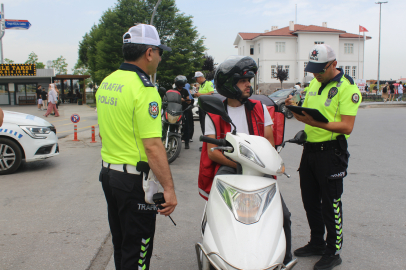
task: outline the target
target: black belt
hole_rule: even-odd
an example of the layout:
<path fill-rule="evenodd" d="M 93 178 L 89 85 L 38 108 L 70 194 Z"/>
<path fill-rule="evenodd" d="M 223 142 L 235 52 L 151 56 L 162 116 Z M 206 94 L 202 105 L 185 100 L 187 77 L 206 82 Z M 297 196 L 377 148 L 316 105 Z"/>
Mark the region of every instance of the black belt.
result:
<path fill-rule="evenodd" d="M 329 141 L 314 143 L 306 142 L 304 145 L 304 150 L 310 152 L 326 151 L 327 150 L 337 149 L 337 150 L 341 149 L 340 146 L 339 142 L 336 140 L 332 140 L 334 141 Z"/>

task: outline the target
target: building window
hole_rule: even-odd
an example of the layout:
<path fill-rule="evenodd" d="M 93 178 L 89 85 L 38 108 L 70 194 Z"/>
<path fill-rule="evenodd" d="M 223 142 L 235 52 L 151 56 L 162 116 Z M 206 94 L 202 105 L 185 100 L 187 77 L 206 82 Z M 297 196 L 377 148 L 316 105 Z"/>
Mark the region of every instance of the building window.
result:
<path fill-rule="evenodd" d="M 339 66 L 339 67 L 342 71 L 344 67 L 343 66 Z"/>
<path fill-rule="evenodd" d="M 350 68 L 352 67 L 348 66 L 345 66 L 345 73 L 346 75 L 350 75 Z"/>
<path fill-rule="evenodd" d="M 276 53 L 284 53 L 285 51 L 285 42 L 276 42 Z"/>
<path fill-rule="evenodd" d="M 352 66 L 352 76 L 350 76 L 354 79 L 356 79 L 356 76 L 357 66 Z"/>
<path fill-rule="evenodd" d="M 344 53 L 347 54 L 353 54 L 354 50 L 353 45 L 353 43 L 344 43 Z"/>
<path fill-rule="evenodd" d="M 285 70 L 287 73 L 287 78 L 289 78 L 289 68 L 290 66 L 289 65 L 285 65 Z"/>
<path fill-rule="evenodd" d="M 306 69 L 308 62 L 304 62 L 304 70 Z M 304 77 L 307 77 L 308 75 L 309 74 L 305 71 L 304 72 Z"/>
<path fill-rule="evenodd" d="M 250 45 L 250 55 L 254 55 L 254 45 Z"/>
<path fill-rule="evenodd" d="M 258 53 L 260 53 L 260 43 L 258 43 Z"/>
<path fill-rule="evenodd" d="M 324 41 L 315 41 L 314 44 L 324 44 Z"/>
<path fill-rule="evenodd" d="M 272 78 L 276 78 L 277 71 L 276 68 L 277 68 L 276 65 L 272 65 L 271 68 L 271 76 Z"/>

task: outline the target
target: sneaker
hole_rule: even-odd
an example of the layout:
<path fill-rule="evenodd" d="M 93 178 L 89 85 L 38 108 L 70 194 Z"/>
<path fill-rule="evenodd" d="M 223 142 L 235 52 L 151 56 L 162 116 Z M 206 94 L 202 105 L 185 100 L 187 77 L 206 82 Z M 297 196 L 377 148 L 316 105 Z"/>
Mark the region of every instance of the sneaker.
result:
<path fill-rule="evenodd" d="M 325 244 L 321 245 L 316 245 L 309 243 L 308 244 L 302 247 L 297 249 L 294 251 L 294 255 L 298 257 L 305 257 L 317 255 L 323 255 L 325 252 L 326 246 Z"/>
<path fill-rule="evenodd" d="M 188 141 L 193 142 L 193 140 L 191 139 Z"/>
<path fill-rule="evenodd" d="M 329 254 L 324 254 L 321 259 L 315 264 L 314 269 L 315 270 L 330 270 L 334 268 L 336 266 L 341 264 L 342 263 L 342 259 L 341 259 L 339 254 L 335 255 Z"/>

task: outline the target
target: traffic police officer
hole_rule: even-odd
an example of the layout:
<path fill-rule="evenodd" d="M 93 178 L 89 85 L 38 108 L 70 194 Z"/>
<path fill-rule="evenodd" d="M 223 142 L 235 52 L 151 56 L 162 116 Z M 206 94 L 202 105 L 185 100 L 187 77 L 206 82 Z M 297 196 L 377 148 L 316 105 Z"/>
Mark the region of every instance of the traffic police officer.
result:
<path fill-rule="evenodd" d="M 358 88 L 351 77 L 343 73 L 343 69 L 336 69 L 337 63 L 335 54 L 331 47 L 325 44 L 315 45 L 310 52 L 309 61 L 305 71 L 313 73 L 315 78 L 311 82 L 303 106 L 309 108 L 317 109 L 328 119 L 328 123 L 317 121 L 303 111 L 304 116 L 293 113 L 296 119 L 306 124 L 305 129 L 307 136 L 307 142 L 305 143 L 299 170 L 302 199 L 311 232 L 310 242 L 303 247 L 295 250 L 294 254 L 299 257 L 305 257 L 315 255 L 324 255 L 315 265 L 313 269 L 318 270 L 332 269 L 341 263 L 340 253 L 342 249 L 343 239 L 343 229 L 342 202 L 341 197 L 343 190 L 343 179 L 347 174 L 347 170 L 349 154 L 347 150 L 347 140 L 353 128 L 358 108 L 361 102 L 361 96 Z M 292 104 L 290 96 L 285 102 L 288 105 Z M 328 235 L 324 241 L 325 227 Z"/>
<path fill-rule="evenodd" d="M 199 97 L 202 95 L 211 95 L 214 93 L 213 84 L 211 81 L 207 81 L 204 76 L 202 72 L 198 71 L 194 73 L 196 75 L 192 78 L 194 79 L 200 84 L 198 92 L 193 96 L 195 97 Z M 204 136 L 205 126 L 205 117 L 206 113 L 200 108 L 199 109 L 199 119 L 202 133 Z M 202 147 L 198 148 L 201 152 Z"/>
<path fill-rule="evenodd" d="M 154 74 L 160 61 L 163 50 L 170 51 L 169 47 L 162 45 L 155 27 L 143 24 L 139 24 L 132 27 L 123 36 L 123 50 L 124 62 L 119 69 L 105 78 L 98 89 L 96 96 L 98 120 L 102 142 L 101 154 L 102 158 L 102 168 L 100 178 L 108 206 L 108 216 L 114 249 L 114 256 L 116 269 L 149 269 L 155 231 L 156 211 L 155 205 L 146 203 L 143 187 L 143 178 L 151 169 L 163 187 L 166 203 L 162 204 L 164 210 L 157 210 L 164 215 L 168 215 L 174 211 L 177 201 L 165 150 L 161 141 L 162 132 L 160 111 L 161 105 L 161 99 L 153 84 L 149 81 L 149 75 Z"/>

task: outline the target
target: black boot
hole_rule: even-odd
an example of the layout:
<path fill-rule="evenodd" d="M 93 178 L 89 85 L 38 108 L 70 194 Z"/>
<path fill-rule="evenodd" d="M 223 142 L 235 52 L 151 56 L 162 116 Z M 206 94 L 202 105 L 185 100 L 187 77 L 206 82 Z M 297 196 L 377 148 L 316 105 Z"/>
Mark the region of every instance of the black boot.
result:
<path fill-rule="evenodd" d="M 185 143 L 185 149 L 189 149 L 190 147 L 189 148 L 189 143 Z"/>
<path fill-rule="evenodd" d="M 299 248 L 294 251 L 294 255 L 298 257 L 305 257 L 317 255 L 322 255 L 325 253 L 326 245 L 324 244 L 320 245 L 316 245 L 309 243 L 303 247 Z"/>
<path fill-rule="evenodd" d="M 342 262 L 342 258 L 341 260 L 339 253 L 338 255 L 324 254 L 321 259 L 315 264 L 314 269 L 315 270 L 329 270 L 333 269 L 336 266 L 341 264 Z"/>

